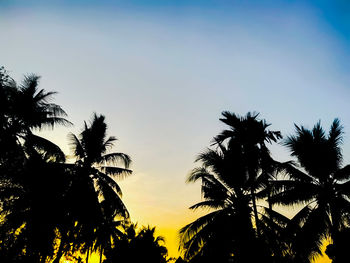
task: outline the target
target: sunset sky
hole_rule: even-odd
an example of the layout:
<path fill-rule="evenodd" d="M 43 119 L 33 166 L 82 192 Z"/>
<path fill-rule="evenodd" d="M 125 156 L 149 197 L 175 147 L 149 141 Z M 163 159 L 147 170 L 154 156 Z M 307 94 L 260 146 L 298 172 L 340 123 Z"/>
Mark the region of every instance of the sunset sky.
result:
<path fill-rule="evenodd" d="M 344 163 L 350 163 L 350 117 L 349 110 L 350 88 L 350 5 L 345 1 L 221 1 L 171 0 L 147 1 L 77 0 L 63 1 L 0 0 L 0 62 L 16 80 L 21 80 L 24 74 L 33 73 L 41 75 L 41 89 L 58 91 L 55 102 L 66 110 L 75 127 L 57 129 L 44 135 L 62 147 L 66 154 L 70 154 L 67 137 L 68 132 L 80 133 L 83 123 L 95 112 L 105 114 L 110 133 L 119 139 L 114 150 L 128 153 L 133 159 L 133 175 L 121 182 L 125 202 L 134 221 L 142 225 L 156 226 L 159 234 L 165 236 L 171 255 L 177 256 L 177 231 L 199 215 L 188 210 L 189 206 L 200 200 L 200 184 L 188 185 L 184 182 L 190 170 L 196 166 L 194 159 L 224 127 L 218 120 L 222 111 L 227 110 L 243 115 L 250 111 L 256 111 L 272 125 L 270 129 L 282 131 L 285 136 L 294 132 L 294 123 L 312 127 L 319 119 L 327 130 L 333 119 L 339 117 L 345 129 L 344 146 Z M 274 158 L 285 161 L 290 157 L 281 145 L 274 145 L 272 149 Z"/>

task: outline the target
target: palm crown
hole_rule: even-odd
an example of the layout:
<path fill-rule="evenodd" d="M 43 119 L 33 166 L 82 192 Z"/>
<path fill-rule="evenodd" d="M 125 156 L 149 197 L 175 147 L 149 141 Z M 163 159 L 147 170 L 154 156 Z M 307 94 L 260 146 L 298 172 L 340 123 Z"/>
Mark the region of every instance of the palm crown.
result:
<path fill-rule="evenodd" d="M 328 236 L 334 238 L 338 232 L 344 227 L 347 221 L 348 213 L 350 206 L 349 200 L 350 194 L 350 165 L 342 167 L 342 156 L 340 147 L 342 142 L 342 127 L 338 119 L 335 119 L 328 134 L 323 130 L 319 122 L 310 130 L 296 125 L 296 135 L 289 136 L 284 143 L 291 150 L 291 155 L 295 157 L 298 162 L 289 162 L 281 164 L 280 167 L 287 178 L 278 180 L 272 182 L 274 193 L 271 199 L 273 203 L 291 206 L 298 205 L 302 206 L 301 210 L 297 213 L 291 221 L 290 228 L 294 227 L 293 231 L 290 232 L 295 234 L 295 249 L 301 258 L 311 258 L 320 253 L 320 247 L 324 238 Z"/>

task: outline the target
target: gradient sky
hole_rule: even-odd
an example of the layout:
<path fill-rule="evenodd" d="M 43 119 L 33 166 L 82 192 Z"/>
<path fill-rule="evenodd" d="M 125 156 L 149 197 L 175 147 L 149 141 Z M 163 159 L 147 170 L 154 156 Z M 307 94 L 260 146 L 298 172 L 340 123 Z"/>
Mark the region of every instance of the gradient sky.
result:
<path fill-rule="evenodd" d="M 345 128 L 344 145 L 345 162 L 350 162 L 350 117 L 349 113 L 350 83 L 350 6 L 345 1 L 210 1 L 180 0 L 145 1 L 62 1 L 0 0 L 0 65 L 5 66 L 16 80 L 20 80 L 25 73 L 36 73 L 42 76 L 41 88 L 58 91 L 55 102 L 63 106 L 75 126 L 71 128 L 60 128 L 52 132 L 46 132 L 45 136 L 60 145 L 65 152 L 69 154 L 67 135 L 70 131 L 78 133 L 82 127 L 83 121 L 88 120 L 94 111 L 106 115 L 110 134 L 119 138 L 115 150 L 130 154 L 133 159 L 134 174 L 120 183 L 124 192 L 124 200 L 132 215 L 132 219 L 140 224 L 157 226 L 159 233 L 165 236 L 171 255 L 177 255 L 177 230 L 198 216 L 186 208 L 200 200 L 199 184 L 185 185 L 187 173 L 195 166 L 193 162 L 197 154 L 208 146 L 212 137 L 225 127 L 217 120 L 224 109 L 243 115 L 250 110 L 260 112 L 262 117 L 272 124 L 271 128 L 287 135 L 293 132 L 293 124 L 303 124 L 310 128 L 320 119 L 327 130 L 333 119 L 338 116 Z M 275 159 L 288 160 L 288 153 L 280 146 L 275 144 L 272 148 Z"/>

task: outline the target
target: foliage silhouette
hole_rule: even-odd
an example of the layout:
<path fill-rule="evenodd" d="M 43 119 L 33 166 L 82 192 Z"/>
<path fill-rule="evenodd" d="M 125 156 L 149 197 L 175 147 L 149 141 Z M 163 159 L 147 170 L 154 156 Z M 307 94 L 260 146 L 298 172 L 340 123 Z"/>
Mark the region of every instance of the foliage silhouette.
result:
<path fill-rule="evenodd" d="M 80 136 L 70 135 L 77 160 L 75 164 L 65 163 L 65 156 L 59 147 L 32 132 L 46 127 L 53 128 L 57 125 L 71 125 L 69 121 L 65 119 L 67 115 L 60 106 L 50 102 L 55 92 L 48 92 L 38 89 L 39 76 L 31 75 L 25 77 L 23 83 L 18 86 L 2 67 L 0 73 L 0 180 L 1 219 L 0 226 L 0 257 L 7 262 L 47 262 L 51 260 L 57 263 L 63 255 L 73 256 L 77 251 L 99 250 L 102 256 L 103 249 L 112 245 L 111 236 L 116 236 L 118 223 L 129 218 L 127 210 L 121 199 L 121 189 L 113 178 L 122 177 L 131 173 L 128 167 L 131 161 L 128 155 L 121 153 L 106 153 L 112 145 L 116 138 L 106 136 L 107 127 L 104 116 L 95 114 L 90 124 L 86 124 Z M 124 164 L 122 168 L 115 166 L 120 162 Z"/>
<path fill-rule="evenodd" d="M 349 254 L 348 247 L 348 243 L 350 239 L 350 229 L 346 228 L 339 232 L 337 234 L 334 238 L 333 243 L 328 245 L 326 251 L 327 256 L 332 259 L 332 263 L 344 263 L 348 262 Z"/>
<path fill-rule="evenodd" d="M 181 245 L 186 259 L 192 262 L 211 262 L 215 260 L 222 262 L 252 262 L 265 260 L 272 261 L 271 256 L 275 254 L 275 259 L 284 251 L 284 245 L 279 236 L 280 231 L 287 222 L 287 218 L 268 208 L 258 212 L 256 201 L 255 190 L 266 189 L 266 180 L 274 168 L 272 160 L 264 141 L 276 141 L 281 137 L 279 132 L 272 132 L 265 130 L 268 126 L 265 122 L 257 119 L 257 114 L 253 115 L 248 113 L 246 117 L 240 117 L 228 112 L 224 112 L 222 121 L 230 125 L 230 130 L 224 130 L 221 134 L 214 138 L 215 149 L 208 149 L 199 155 L 196 161 L 200 161 L 203 166 L 192 170 L 187 182 L 201 180 L 203 201 L 191 207 L 191 209 L 206 208 L 212 209 L 213 211 L 182 228 L 180 232 L 181 238 Z M 258 253 L 251 253 L 252 249 Z"/>
<path fill-rule="evenodd" d="M 272 181 L 274 194 L 271 198 L 271 202 L 285 206 L 289 206 L 302 205 L 302 209 L 293 217 L 287 228 L 290 235 L 293 240 L 292 247 L 294 251 L 297 262 L 307 262 L 321 253 L 320 248 L 324 239 L 330 237 L 334 240 L 338 233 L 344 229 L 348 223 L 348 218 L 350 205 L 349 201 L 350 191 L 350 165 L 342 167 L 342 155 L 341 151 L 342 137 L 342 127 L 338 119 L 335 119 L 327 136 L 319 121 L 311 130 L 295 125 L 297 135 L 289 136 L 284 143 L 291 150 L 291 155 L 295 157 L 298 162 L 287 162 L 280 165 L 280 169 L 284 172 L 286 179 Z"/>
<path fill-rule="evenodd" d="M 256 190 L 258 189 L 265 188 L 264 194 L 266 192 L 269 202 L 270 192 L 269 178 L 270 179 L 274 178 L 274 173 L 276 170 L 276 162 L 271 158 L 269 149 L 267 148 L 266 143 L 276 142 L 282 138 L 280 131 L 271 131 L 267 129 L 271 124 L 267 124 L 265 120 L 259 120 L 258 118 L 259 114 L 249 112 L 243 117 L 227 111 L 222 112 L 223 118 L 219 119 L 230 127 L 228 129 L 224 130 L 214 138 L 214 144 L 221 143 L 228 141 L 230 148 L 238 147 L 242 153 L 243 168 L 246 172 L 242 174 L 244 178 L 236 178 L 232 180 L 243 180 L 250 185 L 251 196 L 254 212 L 255 222 L 258 222 L 258 211 L 256 201 Z M 259 230 L 259 224 L 256 224 L 257 235 L 260 235 Z M 269 203 L 270 209 L 272 209 L 270 201 Z"/>
<path fill-rule="evenodd" d="M 107 263 L 118 262 L 122 263 L 133 262 L 141 262 L 164 263 L 168 262 L 167 254 L 167 250 L 164 245 L 164 238 L 160 236 L 155 236 L 155 227 L 151 228 L 150 226 L 141 228 L 138 232 L 136 224 L 131 224 L 129 225 L 125 225 L 123 233 L 116 241 L 113 247 L 108 250 L 106 254 L 107 259 L 102 262 Z"/>
<path fill-rule="evenodd" d="M 350 165 L 343 166 L 341 147 L 343 139 L 343 128 L 336 118 L 327 135 L 319 121 L 311 130 L 295 125 L 296 134 L 288 137 L 283 143 L 290 151 L 295 160 L 283 163 L 273 160 L 267 145 L 282 139 L 280 131 L 271 131 L 265 120 L 260 120 L 258 113 L 249 113 L 242 117 L 226 110 L 220 120 L 229 126 L 213 139 L 212 146 L 197 156 L 200 166 L 192 170 L 187 181 L 192 182 L 201 181 L 202 201 L 192 206 L 191 209 L 210 209 L 209 213 L 182 228 L 180 232 L 180 245 L 185 259 L 178 258 L 176 262 L 235 262 L 307 263 L 320 253 L 321 244 L 328 237 L 333 242 L 327 246 L 326 254 L 336 263 L 347 262 L 347 243 L 349 239 L 350 183 Z M 65 110 L 51 101 L 56 93 L 39 89 L 39 77 L 35 75 L 25 76 L 22 83 L 18 84 L 9 76 L 4 68 L 0 68 L 0 259 L 5 262 L 22 262 L 29 263 L 46 262 L 59 263 L 64 256 L 78 262 L 88 261 L 90 252 L 100 253 L 100 263 L 125 262 L 143 262 L 164 263 L 174 259 L 168 258 L 163 238 L 155 236 L 155 228 L 145 227 L 138 230 L 136 224 L 131 224 L 128 211 L 121 198 L 122 192 L 116 180 L 132 174 L 129 168 L 132 159 L 126 154 L 118 152 L 110 153 L 116 138 L 107 136 L 107 126 L 104 116 L 94 113 L 90 122 L 85 122 L 80 135 L 68 134 L 75 159 L 75 163 L 69 163 L 61 149 L 50 141 L 37 135 L 37 131 L 47 128 L 53 129 L 58 125 L 70 126 Z M 273 209 L 275 204 L 284 207 L 297 206 L 301 209 L 291 219 Z M 267 202 L 267 207 L 261 206 L 262 201 Z"/>
<path fill-rule="evenodd" d="M 120 187 L 112 177 L 123 177 L 132 173 L 128 168 L 131 162 L 130 158 L 127 154 L 121 153 L 108 153 L 108 149 L 110 149 L 116 139 L 115 137 L 107 137 L 107 126 L 103 115 L 94 114 L 90 124 L 84 123 L 84 128 L 78 137 L 73 134 L 69 135 L 72 147 L 76 160 L 74 166 L 78 174 L 71 187 L 70 199 L 75 200 L 71 213 L 76 220 L 75 231 L 78 232 L 79 239 L 75 240 L 75 244 L 80 246 L 81 250 L 87 253 L 87 262 L 90 250 L 100 250 L 101 255 L 105 248 L 111 245 L 110 235 L 113 234 L 115 224 L 118 224 L 119 220 L 128 218 L 129 214 L 121 198 L 122 193 Z M 125 168 L 115 166 L 121 162 Z M 112 229 L 112 232 L 107 231 Z"/>
<path fill-rule="evenodd" d="M 57 196 L 62 197 L 67 186 L 65 169 L 62 163 L 66 158 L 58 146 L 45 139 L 33 134 L 33 130 L 47 127 L 52 128 L 58 124 L 68 125 L 71 123 L 65 119 L 66 114 L 59 105 L 48 102 L 55 93 L 37 89 L 39 77 L 32 75 L 26 77 L 21 85 L 17 85 L 15 81 L 8 76 L 3 67 L 0 71 L 1 116 L 0 121 L 0 183 L 1 213 L 0 233 L 1 237 L 0 246 L 1 258 L 8 261 L 43 262 L 54 254 L 54 245 L 59 229 L 63 222 L 62 204 Z"/>

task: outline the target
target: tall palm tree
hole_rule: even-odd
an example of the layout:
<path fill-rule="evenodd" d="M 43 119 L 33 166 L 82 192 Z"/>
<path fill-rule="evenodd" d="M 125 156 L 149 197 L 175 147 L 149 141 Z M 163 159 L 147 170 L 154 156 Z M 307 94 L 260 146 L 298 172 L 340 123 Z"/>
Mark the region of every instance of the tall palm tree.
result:
<path fill-rule="evenodd" d="M 122 218 L 128 218 L 129 216 L 127 209 L 121 199 L 122 192 L 114 178 L 122 177 L 131 174 L 132 171 L 128 169 L 131 162 L 130 157 L 126 154 L 118 152 L 112 153 L 107 153 L 117 139 L 114 137 L 107 137 L 107 126 L 103 115 L 94 114 L 89 125 L 85 122 L 83 131 L 77 136 L 73 134 L 69 135 L 76 160 L 75 167 L 79 171 L 71 189 L 71 193 L 77 201 L 72 207 L 74 207 L 72 213 L 76 215 L 76 220 L 78 224 L 75 228 L 79 231 L 78 235 L 80 239 L 78 243 L 82 244 L 83 251 L 86 251 L 88 260 L 90 250 L 94 248 L 96 237 L 96 233 L 102 233 L 96 230 L 103 229 L 102 225 L 106 223 L 106 215 L 114 217 L 117 215 Z M 116 167 L 121 162 L 124 167 Z M 103 215 L 103 211 L 110 211 Z M 108 218 L 110 222 L 114 218 Z"/>
<path fill-rule="evenodd" d="M 7 240 L 6 244 L 1 242 L 1 251 L 14 260 L 22 258 L 27 260 L 44 261 L 53 254 L 53 243 L 57 236 L 57 229 L 63 214 L 57 197 L 62 195 L 67 186 L 65 172 L 62 166 L 65 156 L 58 146 L 45 139 L 33 134 L 33 130 L 48 127 L 53 127 L 58 124 L 70 125 L 70 122 L 65 119 L 66 114 L 61 107 L 50 102 L 55 93 L 37 89 L 39 77 L 32 75 L 26 77 L 21 85 L 17 85 L 4 71 L 0 69 L 0 93 L 1 97 L 0 116 L 0 168 L 1 176 L 0 180 L 1 210 L 1 228 L 2 240 Z"/>
<path fill-rule="evenodd" d="M 286 177 L 272 182 L 273 186 L 274 194 L 271 198 L 272 202 L 286 206 L 301 206 L 300 210 L 291 221 L 289 229 L 293 236 L 294 240 L 294 249 L 300 257 L 299 262 L 306 259 L 306 263 L 317 255 L 321 253 L 320 248 L 323 240 L 329 236 L 336 242 L 337 233 L 343 229 L 348 221 L 348 217 L 350 209 L 349 196 L 350 198 L 350 165 L 342 166 L 342 159 L 341 146 L 343 137 L 342 127 L 338 119 L 334 119 L 328 134 L 324 131 L 319 122 L 310 130 L 302 126 L 295 125 L 296 130 L 296 134 L 288 137 L 284 143 L 291 151 L 291 155 L 296 158 L 296 162 L 287 162 L 280 165 Z"/>
<path fill-rule="evenodd" d="M 264 184 L 268 200 L 270 195 L 269 179 L 273 178 L 276 166 L 276 162 L 271 158 L 269 150 L 265 144 L 275 142 L 282 138 L 280 131 L 272 131 L 268 130 L 269 124 L 264 120 L 258 119 L 260 113 L 253 113 L 249 112 L 244 116 L 240 116 L 234 113 L 224 111 L 222 114 L 224 118 L 220 118 L 221 121 L 229 126 L 229 128 L 224 130 L 214 138 L 214 144 L 221 143 L 227 141 L 231 148 L 238 147 L 242 153 L 242 162 L 244 162 L 244 168 L 246 171 L 246 178 L 247 182 L 250 186 L 251 197 L 253 204 L 253 208 L 255 220 L 258 223 L 258 211 L 256 201 L 256 191 Z M 271 203 L 268 201 L 270 210 L 272 209 Z M 257 224 L 257 231 L 259 235 L 259 225 Z"/>
<path fill-rule="evenodd" d="M 180 242 L 186 259 L 192 262 L 211 262 L 215 260 L 222 262 L 228 262 L 231 260 L 236 260 L 233 262 L 254 262 L 257 260 L 271 260 L 270 256 L 277 253 L 281 253 L 281 246 L 271 243 L 269 249 L 263 241 L 263 238 L 259 238 L 256 233 L 256 227 L 258 223 L 261 227 L 261 234 L 273 236 L 273 240 L 278 241 L 278 228 L 282 228 L 285 223 L 281 220 L 275 219 L 272 226 L 272 220 L 262 213 L 257 224 L 253 222 L 254 212 L 250 187 L 247 181 L 246 169 L 243 161 L 244 157 L 244 153 L 237 147 L 226 146 L 218 142 L 218 149 L 208 149 L 199 155 L 197 161 L 202 162 L 202 167 L 195 168 L 191 173 L 187 182 L 194 182 L 201 179 L 202 185 L 202 193 L 204 200 L 189 209 L 203 208 L 213 210 L 209 213 L 199 218 L 181 229 L 180 234 L 181 238 Z M 277 247 L 278 247 L 274 252 L 269 250 Z"/>

